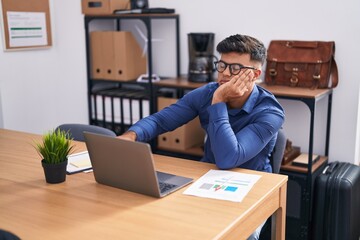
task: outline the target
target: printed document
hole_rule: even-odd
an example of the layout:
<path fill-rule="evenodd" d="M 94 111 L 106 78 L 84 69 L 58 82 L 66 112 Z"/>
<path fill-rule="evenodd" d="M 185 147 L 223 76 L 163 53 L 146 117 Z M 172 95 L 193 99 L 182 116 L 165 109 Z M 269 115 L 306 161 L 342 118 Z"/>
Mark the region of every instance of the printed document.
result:
<path fill-rule="evenodd" d="M 197 196 L 201 197 L 232 201 L 237 202 L 241 202 L 256 182 L 260 179 L 261 175 L 248 174 L 225 170 L 210 170 L 204 175 L 195 182 L 188 188 L 184 192 L 184 194 Z"/>
<path fill-rule="evenodd" d="M 46 24 L 46 17 L 45 12 L 19 12 L 7 11 L 7 15 L 9 38 L 9 43 L 10 47 L 15 47 L 38 46 L 43 46 L 48 44 Z"/>

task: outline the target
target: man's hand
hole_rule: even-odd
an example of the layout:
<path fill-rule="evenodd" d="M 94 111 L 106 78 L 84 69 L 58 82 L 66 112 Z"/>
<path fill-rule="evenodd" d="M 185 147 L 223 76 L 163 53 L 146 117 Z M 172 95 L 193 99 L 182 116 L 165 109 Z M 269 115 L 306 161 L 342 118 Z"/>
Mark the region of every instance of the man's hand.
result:
<path fill-rule="evenodd" d="M 233 76 L 230 80 L 230 81 L 223 84 L 215 91 L 213 96 L 212 103 L 213 104 L 221 102 L 225 102 L 226 103 L 234 99 L 242 97 L 247 91 L 251 90 L 255 80 L 256 79 L 253 70 L 248 69 L 244 71 L 239 72 L 241 73 L 240 74 Z"/>
<path fill-rule="evenodd" d="M 136 141 L 136 137 L 137 137 L 136 133 L 132 131 L 128 131 L 123 134 L 119 136 L 118 137 L 118 138 L 130 141 Z"/>

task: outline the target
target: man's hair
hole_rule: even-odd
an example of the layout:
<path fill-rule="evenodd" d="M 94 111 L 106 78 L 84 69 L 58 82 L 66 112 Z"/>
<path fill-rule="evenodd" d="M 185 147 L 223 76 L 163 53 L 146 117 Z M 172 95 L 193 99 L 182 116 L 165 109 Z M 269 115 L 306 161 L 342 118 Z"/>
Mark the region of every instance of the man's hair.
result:
<path fill-rule="evenodd" d="M 265 62 L 266 58 L 266 49 L 263 43 L 260 41 L 252 37 L 245 35 L 235 34 L 237 35 L 232 35 L 228 37 L 223 40 L 217 45 L 216 50 L 221 54 L 225 53 L 236 52 L 242 54 L 250 54 L 250 58 L 251 60 L 261 62 L 262 65 Z"/>

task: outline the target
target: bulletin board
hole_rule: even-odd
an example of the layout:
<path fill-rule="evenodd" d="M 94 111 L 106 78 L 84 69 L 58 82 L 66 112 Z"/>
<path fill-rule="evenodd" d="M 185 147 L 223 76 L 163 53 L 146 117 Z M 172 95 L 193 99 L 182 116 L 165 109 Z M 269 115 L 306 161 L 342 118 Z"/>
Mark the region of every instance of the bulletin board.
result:
<path fill-rule="evenodd" d="M 4 47 L 4 50 L 16 50 L 38 48 L 46 48 L 52 46 L 52 40 L 50 16 L 49 0 L 1 0 L 1 16 Z"/>

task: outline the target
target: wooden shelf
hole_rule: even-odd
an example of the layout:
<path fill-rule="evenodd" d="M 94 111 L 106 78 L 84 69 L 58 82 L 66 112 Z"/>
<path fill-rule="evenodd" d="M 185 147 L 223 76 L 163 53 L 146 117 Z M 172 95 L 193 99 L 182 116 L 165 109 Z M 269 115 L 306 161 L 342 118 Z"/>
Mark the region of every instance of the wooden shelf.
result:
<path fill-rule="evenodd" d="M 272 93 L 276 96 L 281 96 L 299 98 L 311 98 L 316 99 L 320 98 L 329 94 L 329 92 L 332 92 L 332 89 L 316 89 L 304 88 L 294 87 L 275 85 L 270 85 L 263 83 L 258 84 L 258 85 L 264 88 Z"/>
<path fill-rule="evenodd" d="M 154 85 L 158 87 L 166 87 L 177 88 L 194 89 L 202 86 L 208 83 L 200 83 L 192 82 L 188 81 L 188 78 L 184 76 L 185 77 L 174 78 L 164 79 L 157 82 L 153 82 L 153 86 Z"/>
<path fill-rule="evenodd" d="M 307 166 L 305 167 L 298 166 L 292 165 L 292 162 L 290 162 L 286 164 L 281 166 L 281 170 L 288 171 L 299 172 L 303 173 L 307 173 L 308 171 Z M 313 173 L 324 163 L 328 160 L 328 157 L 322 156 L 321 156 L 319 160 L 314 163 L 312 167 L 312 173 Z"/>

